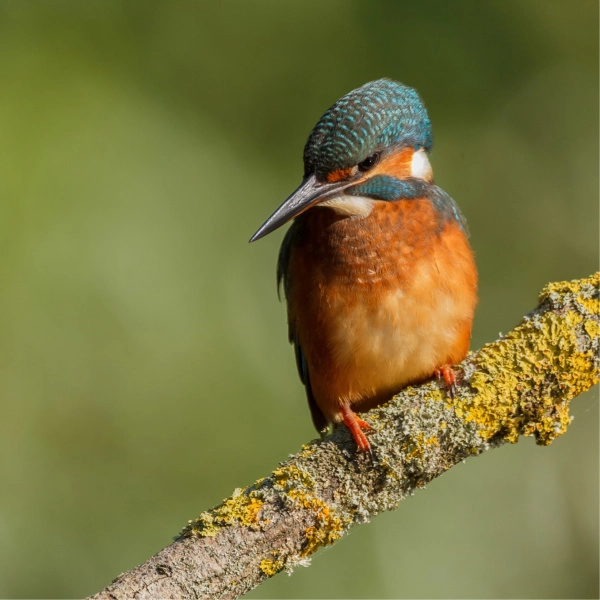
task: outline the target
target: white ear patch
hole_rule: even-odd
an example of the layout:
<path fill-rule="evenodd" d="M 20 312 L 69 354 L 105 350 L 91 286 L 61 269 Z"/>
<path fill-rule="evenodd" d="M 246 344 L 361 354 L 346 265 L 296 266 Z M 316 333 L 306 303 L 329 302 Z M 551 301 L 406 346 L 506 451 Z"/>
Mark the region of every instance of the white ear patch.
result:
<path fill-rule="evenodd" d="M 319 207 L 327 207 L 332 209 L 339 214 L 347 216 L 352 216 L 367 217 L 371 212 L 375 201 L 369 198 L 357 196 L 342 195 L 337 197 L 326 200 L 318 204 Z"/>
<path fill-rule="evenodd" d="M 422 148 L 413 154 L 411 165 L 411 176 L 417 178 L 430 182 L 433 180 L 433 174 L 430 162 L 426 153 Z"/>

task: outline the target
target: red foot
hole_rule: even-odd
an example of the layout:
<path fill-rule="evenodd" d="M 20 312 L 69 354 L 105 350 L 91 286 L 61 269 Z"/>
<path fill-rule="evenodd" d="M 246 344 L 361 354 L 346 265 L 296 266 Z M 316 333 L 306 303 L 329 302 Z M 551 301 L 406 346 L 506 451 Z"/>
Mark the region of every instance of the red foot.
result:
<path fill-rule="evenodd" d="M 451 398 L 455 397 L 457 390 L 456 381 L 456 377 L 452 368 L 450 365 L 444 365 L 433 372 L 437 379 L 443 378 Z"/>
<path fill-rule="evenodd" d="M 348 405 L 343 405 L 342 407 L 343 421 L 350 431 L 356 443 L 361 451 L 367 452 L 372 456 L 370 444 L 362 429 L 371 430 L 371 426 L 365 421 L 361 419 L 352 411 Z"/>

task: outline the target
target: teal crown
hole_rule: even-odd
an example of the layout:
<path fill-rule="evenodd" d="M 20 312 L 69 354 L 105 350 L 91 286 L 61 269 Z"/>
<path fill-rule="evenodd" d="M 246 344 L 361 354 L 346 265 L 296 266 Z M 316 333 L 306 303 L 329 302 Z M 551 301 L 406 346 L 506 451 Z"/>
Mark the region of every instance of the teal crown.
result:
<path fill-rule="evenodd" d="M 387 79 L 381 79 L 366 84 L 350 92 L 335 103 L 321 118 L 309 136 L 304 151 L 305 176 L 315 173 L 319 177 L 335 170 L 353 167 L 375 152 L 382 152 L 391 147 L 408 146 L 429 151 L 433 141 L 430 121 L 423 102 L 415 90 L 400 83 Z"/>

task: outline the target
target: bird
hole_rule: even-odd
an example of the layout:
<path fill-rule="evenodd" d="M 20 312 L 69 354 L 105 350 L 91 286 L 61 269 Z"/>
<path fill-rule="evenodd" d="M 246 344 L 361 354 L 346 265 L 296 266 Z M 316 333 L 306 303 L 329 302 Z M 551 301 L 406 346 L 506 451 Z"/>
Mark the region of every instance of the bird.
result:
<path fill-rule="evenodd" d="M 342 97 L 325 112 L 309 135 L 303 151 L 304 176 L 301 184 L 249 239 L 252 243 L 294 219 L 281 244 L 277 265 L 277 290 L 283 289 L 287 305 L 289 339 L 294 349 L 299 375 L 305 388 L 313 422 L 318 432 L 345 423 L 360 450 L 373 454 L 367 434 L 371 426 L 358 415 L 387 401 L 402 388 L 434 377 L 443 378 L 449 394 L 454 395 L 456 377 L 453 368 L 467 356 L 477 298 L 478 276 L 466 221 L 456 202 L 435 183 L 429 157 L 433 141 L 431 122 L 417 90 L 387 78 L 366 83 Z"/>

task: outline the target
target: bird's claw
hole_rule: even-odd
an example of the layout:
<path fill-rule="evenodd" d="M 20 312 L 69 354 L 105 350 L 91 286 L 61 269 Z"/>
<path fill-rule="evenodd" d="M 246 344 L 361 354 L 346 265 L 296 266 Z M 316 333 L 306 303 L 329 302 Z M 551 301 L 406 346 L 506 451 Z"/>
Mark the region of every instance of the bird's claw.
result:
<path fill-rule="evenodd" d="M 451 399 L 454 399 L 457 393 L 457 389 L 456 376 L 451 366 L 449 365 L 444 365 L 434 371 L 435 377 L 439 380 L 443 378 L 449 395 Z"/>
<path fill-rule="evenodd" d="M 348 405 L 343 405 L 342 408 L 343 421 L 350 431 L 359 449 L 364 452 L 368 453 L 374 462 L 374 458 L 370 444 L 363 430 L 371 430 L 371 426 L 367 422 L 360 418 L 352 411 Z"/>

